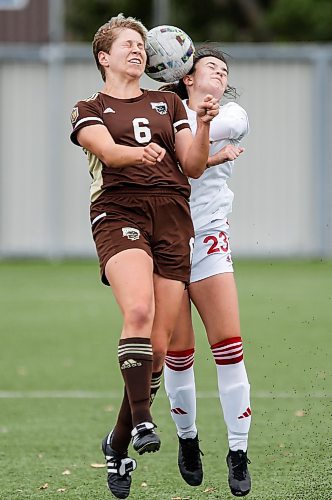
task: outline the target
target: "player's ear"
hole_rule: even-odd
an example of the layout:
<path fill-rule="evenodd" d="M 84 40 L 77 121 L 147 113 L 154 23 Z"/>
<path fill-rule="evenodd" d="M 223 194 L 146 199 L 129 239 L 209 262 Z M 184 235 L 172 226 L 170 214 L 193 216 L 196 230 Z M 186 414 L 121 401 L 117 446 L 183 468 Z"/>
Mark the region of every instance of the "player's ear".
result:
<path fill-rule="evenodd" d="M 184 78 L 183 76 L 183 83 L 187 86 L 191 86 L 193 84 L 193 80 L 192 75 L 188 75 L 190 74 L 187 75 L 186 74 Z"/>
<path fill-rule="evenodd" d="M 98 60 L 100 64 L 100 65 L 104 66 L 108 66 L 107 53 L 103 51 L 99 51 L 98 54 Z"/>

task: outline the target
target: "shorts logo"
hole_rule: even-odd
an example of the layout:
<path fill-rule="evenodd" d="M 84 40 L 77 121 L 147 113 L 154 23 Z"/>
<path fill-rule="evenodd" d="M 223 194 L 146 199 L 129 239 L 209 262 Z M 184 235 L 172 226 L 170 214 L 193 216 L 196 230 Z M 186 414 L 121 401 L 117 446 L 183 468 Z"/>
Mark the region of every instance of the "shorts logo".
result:
<path fill-rule="evenodd" d="M 127 237 L 130 240 L 135 241 L 133 240 L 138 240 L 140 236 L 140 232 L 138 229 L 130 227 L 123 227 L 122 230 L 123 237 Z"/>
<path fill-rule="evenodd" d="M 142 365 L 142 363 L 133 359 L 129 359 L 124 361 L 121 366 L 121 370 L 127 369 L 130 368 L 138 367 Z"/>
<path fill-rule="evenodd" d="M 76 119 L 77 121 L 78 115 L 79 117 L 78 107 L 74 107 L 72 111 L 70 119 L 71 119 L 71 123 L 75 123 Z"/>
<path fill-rule="evenodd" d="M 152 108 L 152 109 L 156 110 L 159 114 L 164 115 L 167 113 L 167 104 L 164 102 L 161 102 L 157 103 L 150 103 Z"/>

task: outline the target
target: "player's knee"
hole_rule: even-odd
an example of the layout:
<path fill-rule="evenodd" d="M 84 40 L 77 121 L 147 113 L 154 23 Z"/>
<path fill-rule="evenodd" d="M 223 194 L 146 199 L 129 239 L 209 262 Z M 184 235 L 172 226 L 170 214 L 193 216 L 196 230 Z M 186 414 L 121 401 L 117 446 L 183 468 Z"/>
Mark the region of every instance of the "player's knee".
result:
<path fill-rule="evenodd" d="M 152 324 L 153 320 L 153 312 L 150 307 L 146 304 L 142 303 L 138 303 L 133 305 L 129 310 L 125 312 L 125 323 L 127 327 L 130 327 L 135 330 L 140 330 Z"/>

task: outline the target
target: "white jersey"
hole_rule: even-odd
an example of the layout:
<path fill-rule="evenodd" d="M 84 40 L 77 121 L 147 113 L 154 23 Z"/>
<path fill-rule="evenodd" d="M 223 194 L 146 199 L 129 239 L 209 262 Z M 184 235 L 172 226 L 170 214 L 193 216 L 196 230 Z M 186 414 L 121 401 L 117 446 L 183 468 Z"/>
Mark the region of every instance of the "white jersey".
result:
<path fill-rule="evenodd" d="M 190 200 L 191 214 L 196 232 L 205 225 L 225 218 L 232 210 L 233 193 L 227 185 L 227 179 L 231 177 L 234 161 L 229 161 L 207 169 L 198 179 L 189 179 L 191 186 L 191 195 Z M 210 128 L 210 156 L 214 154 L 228 144 L 232 144 L 238 147 L 241 140 L 249 131 L 249 126 L 247 113 L 241 106 L 234 102 L 230 102 L 220 107 L 219 115 L 211 121 Z M 197 125 L 196 118 L 196 112 L 188 108 L 186 100 L 183 100 L 186 109 L 191 129 L 194 135 L 196 132 Z"/>

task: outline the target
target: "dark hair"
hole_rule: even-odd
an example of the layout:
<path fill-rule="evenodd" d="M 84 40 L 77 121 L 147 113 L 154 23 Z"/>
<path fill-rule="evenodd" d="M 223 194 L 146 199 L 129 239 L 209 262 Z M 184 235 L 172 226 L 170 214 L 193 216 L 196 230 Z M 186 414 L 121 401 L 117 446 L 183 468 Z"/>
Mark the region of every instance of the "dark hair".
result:
<path fill-rule="evenodd" d="M 187 74 L 193 74 L 195 70 L 196 65 L 199 60 L 206 57 L 214 57 L 224 62 L 228 71 L 228 63 L 226 59 L 227 54 L 219 48 L 217 43 L 210 42 L 200 46 L 195 50 L 194 59 L 193 65 L 191 69 Z M 161 86 L 159 89 L 169 91 L 175 92 L 181 99 L 185 99 L 189 98 L 186 86 L 183 81 L 183 79 L 179 80 L 179 81 Z M 226 95 L 233 98 L 237 98 L 238 94 L 235 88 L 227 85 L 224 95 Z"/>

